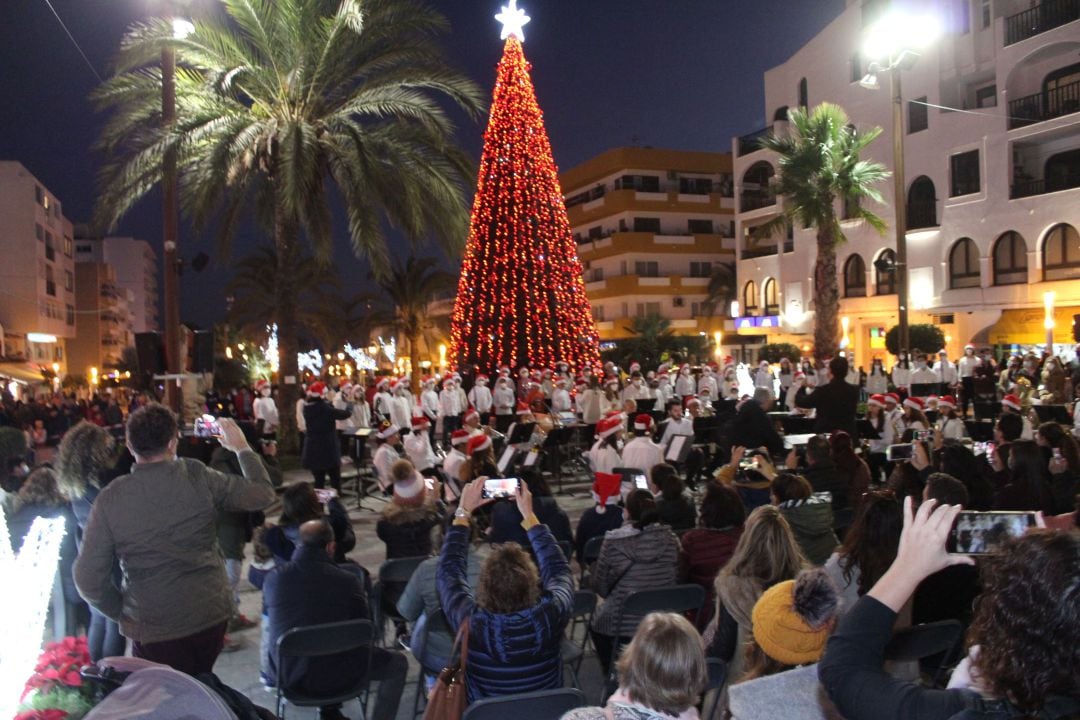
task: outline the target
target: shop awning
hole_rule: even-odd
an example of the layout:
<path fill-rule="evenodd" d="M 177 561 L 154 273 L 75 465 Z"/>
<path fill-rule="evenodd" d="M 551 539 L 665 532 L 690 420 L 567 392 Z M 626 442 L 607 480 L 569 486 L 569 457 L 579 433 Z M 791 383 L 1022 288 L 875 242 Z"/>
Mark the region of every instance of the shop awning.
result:
<path fill-rule="evenodd" d="M 39 370 L 34 366 L 27 363 L 5 362 L 0 362 L 0 377 L 5 377 L 28 384 L 44 384 L 47 382 Z"/>
<path fill-rule="evenodd" d="M 1025 345 L 1046 343 L 1046 330 L 1044 325 L 1045 313 L 1044 308 L 1031 308 L 1027 309 L 1003 309 L 1000 319 L 985 330 L 985 342 L 992 344 L 1016 344 Z M 1080 313 L 1080 307 L 1057 307 L 1054 313 L 1055 324 L 1054 333 L 1055 343 L 1071 343 L 1071 334 L 1074 314 Z"/>

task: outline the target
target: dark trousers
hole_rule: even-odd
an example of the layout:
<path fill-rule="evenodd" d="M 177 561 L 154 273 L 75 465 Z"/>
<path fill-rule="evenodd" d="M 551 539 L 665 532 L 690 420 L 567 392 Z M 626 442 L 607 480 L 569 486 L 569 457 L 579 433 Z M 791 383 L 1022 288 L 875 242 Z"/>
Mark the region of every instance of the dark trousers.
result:
<path fill-rule="evenodd" d="M 460 428 L 462 419 L 460 415 L 455 415 L 453 416 L 444 416 L 443 421 L 443 439 L 444 447 L 450 447 L 450 440 L 452 433 Z"/>
<path fill-rule="evenodd" d="M 966 417 L 969 404 L 974 404 L 975 397 L 974 380 L 974 376 L 961 378 L 961 391 L 959 399 L 962 417 Z"/>
<path fill-rule="evenodd" d="M 90 621 L 87 636 L 88 650 L 91 658 L 95 663 L 105 657 L 123 656 L 125 654 L 126 640 L 120 633 L 118 624 L 91 607 L 90 612 Z"/>
<path fill-rule="evenodd" d="M 340 465 L 326 469 L 312 469 L 311 472 L 313 476 L 315 488 L 320 489 L 324 488 L 327 476 L 329 476 L 331 482 L 331 486 L 341 494 L 341 472 Z"/>
<path fill-rule="evenodd" d="M 371 663 L 369 670 L 369 680 L 379 682 L 375 697 L 375 704 L 370 716 L 372 720 L 392 720 L 396 717 L 408 670 L 408 661 L 403 653 L 375 647 L 372 652 Z M 323 706 L 326 710 L 340 709 L 341 705 Z"/>
<path fill-rule="evenodd" d="M 227 624 L 227 620 L 216 625 L 188 636 L 164 641 L 147 643 L 132 641 L 132 656 L 167 665 L 177 670 L 193 676 L 212 672 L 214 664 L 223 647 Z"/>

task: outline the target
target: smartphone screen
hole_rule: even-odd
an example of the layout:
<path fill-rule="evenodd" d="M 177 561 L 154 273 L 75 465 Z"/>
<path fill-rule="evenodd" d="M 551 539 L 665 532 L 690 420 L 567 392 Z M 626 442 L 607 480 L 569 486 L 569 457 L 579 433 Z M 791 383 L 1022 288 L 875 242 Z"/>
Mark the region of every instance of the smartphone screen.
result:
<path fill-rule="evenodd" d="M 433 479 L 429 477 L 425 477 L 425 485 L 428 490 L 430 490 L 434 489 L 434 481 Z"/>
<path fill-rule="evenodd" d="M 337 495 L 336 491 L 331 488 L 318 488 L 314 490 L 319 502 L 325 505 L 333 498 Z"/>
<path fill-rule="evenodd" d="M 1010 538 L 1022 535 L 1030 528 L 1035 526 L 1035 514 L 1031 512 L 986 512 L 964 511 L 959 514 L 950 534 L 947 546 L 948 552 L 963 554 L 987 554 L 997 552 L 1002 544 Z"/>
<path fill-rule="evenodd" d="M 194 436 L 201 438 L 212 438 L 221 437 L 222 433 L 220 425 L 217 421 L 209 417 L 195 418 L 194 425 Z"/>
<path fill-rule="evenodd" d="M 519 482 L 518 478 L 497 478 L 485 480 L 482 495 L 483 498 L 489 498 L 498 499 L 514 497 L 517 493 L 518 484 Z"/>
<path fill-rule="evenodd" d="M 888 461 L 907 460 L 911 459 L 913 452 L 913 444 L 897 444 L 888 446 L 886 453 L 886 458 Z"/>
<path fill-rule="evenodd" d="M 634 473 L 632 477 L 634 485 L 637 489 L 641 489 L 648 490 L 649 488 L 646 474 L 642 473 Z"/>

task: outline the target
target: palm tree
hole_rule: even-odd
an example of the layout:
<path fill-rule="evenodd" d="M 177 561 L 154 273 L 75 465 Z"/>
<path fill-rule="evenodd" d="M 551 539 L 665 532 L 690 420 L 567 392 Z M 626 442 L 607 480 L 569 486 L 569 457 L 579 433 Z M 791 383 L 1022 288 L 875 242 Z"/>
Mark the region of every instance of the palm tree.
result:
<path fill-rule="evenodd" d="M 814 355 L 819 361 L 834 356 L 838 350 L 839 334 L 839 288 L 836 263 L 836 246 L 846 240 L 836 209 L 837 200 L 843 203 L 849 219 L 861 219 L 881 233 L 885 231 L 885 221 L 861 205 L 865 197 L 880 203 L 883 199 L 873 185 L 889 176 L 889 172 L 879 162 L 860 160 L 860 154 L 882 131 L 878 126 L 862 133 L 855 128 L 842 108 L 831 103 L 822 103 L 810 111 L 797 109 L 788 113 L 792 131 L 788 136 L 771 136 L 763 139 L 761 146 L 778 154 L 779 176 L 774 185 L 775 192 L 783 198 L 783 213 L 758 228 L 759 237 L 767 237 L 798 224 L 816 231 L 817 256 L 815 261 L 813 295 L 815 299 Z"/>
<path fill-rule="evenodd" d="M 381 323 L 377 320 L 371 321 L 391 328 L 405 339 L 412 365 L 412 387 L 419 387 L 419 341 L 424 338 L 430 352 L 432 343 L 431 338 L 436 322 L 429 312 L 432 302 L 455 291 L 458 277 L 454 274 L 437 269 L 435 259 L 409 257 L 403 265 L 395 265 L 385 279 L 379 280 L 379 286 L 390 307 L 381 311 Z"/>
<path fill-rule="evenodd" d="M 710 316 L 715 315 L 717 308 L 724 309 L 736 298 L 737 285 L 735 272 L 733 266 L 723 263 L 716 263 L 712 267 L 706 292 L 706 298 L 702 305 L 704 312 Z"/>
<path fill-rule="evenodd" d="M 653 367 L 657 366 L 663 353 L 672 348 L 674 337 L 670 320 L 656 313 L 650 313 L 642 316 L 635 316 L 624 327 L 632 336 L 620 343 L 623 353 L 622 362 L 625 367 L 635 360 L 645 367 Z"/>
<path fill-rule="evenodd" d="M 249 206 L 272 236 L 278 264 L 274 278 L 283 378 L 297 377 L 298 285 L 294 271 L 303 234 L 320 260 L 329 261 L 332 245 L 331 189 L 343 199 L 352 249 L 370 261 L 377 276 L 386 276 L 390 263 L 382 225 L 387 221 L 416 243 L 433 234 L 450 253 L 460 250 L 469 225 L 466 201 L 473 174 L 470 161 L 451 141 L 454 127 L 439 101 L 447 101 L 475 119 L 483 113 L 483 95 L 474 83 L 450 68 L 436 40 L 449 28 L 444 16 L 413 0 L 221 0 L 225 18 L 197 21 L 192 35 L 175 40 L 170 23 L 160 19 L 133 27 L 123 40 L 115 74 L 93 94 L 100 107 L 112 112 L 97 145 L 106 155 L 95 218 L 99 226 L 111 227 L 162 179 L 161 157 L 176 154 L 183 209 L 199 224 L 217 219 L 222 250 Z M 161 74 L 155 62 L 164 47 L 174 48 L 178 66 L 176 77 L 176 122 L 161 127 Z M 293 406 L 299 386 L 285 382 L 279 400 L 285 440 L 293 438 Z"/>

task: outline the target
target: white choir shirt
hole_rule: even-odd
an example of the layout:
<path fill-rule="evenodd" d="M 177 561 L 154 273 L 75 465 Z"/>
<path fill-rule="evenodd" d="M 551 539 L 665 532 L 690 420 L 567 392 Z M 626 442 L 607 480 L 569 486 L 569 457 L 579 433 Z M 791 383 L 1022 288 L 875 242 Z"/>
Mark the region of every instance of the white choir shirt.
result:
<path fill-rule="evenodd" d="M 393 486 L 393 479 L 391 473 L 391 468 L 394 463 L 401 458 L 396 449 L 387 443 L 383 443 L 377 447 L 373 457 L 373 465 L 376 470 L 376 476 L 378 484 L 381 490 L 385 490 Z"/>
<path fill-rule="evenodd" d="M 934 370 L 938 377 L 941 383 L 949 385 L 955 385 L 958 380 L 957 366 L 946 358 L 942 359 L 939 358 L 938 362 L 934 365 Z"/>
<path fill-rule="evenodd" d="M 674 396 L 672 387 L 669 380 L 665 380 L 662 382 L 658 382 L 656 389 L 657 402 L 656 407 L 658 409 L 663 409 L 666 405 Z"/>
<path fill-rule="evenodd" d="M 439 399 L 438 394 L 434 389 L 429 387 L 421 392 L 421 407 L 424 415 L 433 422 L 437 419 L 439 411 Z"/>
<path fill-rule="evenodd" d="M 697 382 L 697 392 L 700 396 L 707 389 L 709 392 L 710 397 L 719 397 L 719 386 L 715 375 L 711 372 L 705 373 L 704 371 Z"/>
<path fill-rule="evenodd" d="M 651 471 L 654 466 L 664 462 L 663 448 L 647 436 L 635 437 L 625 444 L 622 454 L 623 467 L 640 469 L 646 473 L 651 481 Z"/>
<path fill-rule="evenodd" d="M 390 413 L 390 402 L 393 397 L 387 390 L 380 390 L 373 396 L 373 411 L 381 417 L 385 419 L 389 419 Z"/>
<path fill-rule="evenodd" d="M 602 418 L 604 393 L 598 388 L 592 388 L 590 387 L 580 394 L 578 404 L 578 408 L 583 421 L 587 425 L 595 425 Z"/>
<path fill-rule="evenodd" d="M 440 414 L 444 417 L 450 417 L 460 415 L 464 410 L 459 400 L 459 397 L 455 389 L 445 387 L 439 396 Z"/>
<path fill-rule="evenodd" d="M 254 400 L 253 407 L 253 414 L 256 421 L 260 420 L 264 420 L 263 432 L 268 433 L 273 432 L 279 424 L 279 417 L 276 405 L 272 397 L 264 397 L 260 396 Z"/>
<path fill-rule="evenodd" d="M 493 395 L 491 390 L 485 385 L 476 384 L 471 388 L 468 394 L 468 403 L 477 410 L 482 416 L 490 414 L 493 403 Z"/>
<path fill-rule="evenodd" d="M 497 385 L 493 393 L 493 402 L 495 410 L 495 415 L 513 415 L 516 401 L 516 394 L 512 387 L 504 384 L 502 385 Z"/>
<path fill-rule="evenodd" d="M 349 409 L 349 403 L 344 393 L 338 392 L 331 405 L 336 409 L 341 410 Z M 351 413 L 349 418 L 339 420 L 335 420 L 335 426 L 336 430 L 344 432 L 355 430 L 355 427 L 352 423 Z"/>
<path fill-rule="evenodd" d="M 695 394 L 695 381 L 691 373 L 683 374 L 681 370 L 675 381 L 675 394 L 681 397 L 683 397 Z"/>
<path fill-rule="evenodd" d="M 305 433 L 306 431 L 306 424 L 303 413 L 303 409 L 305 402 L 305 398 L 301 397 L 296 401 L 295 410 L 296 420 L 298 432 Z"/>
<path fill-rule="evenodd" d="M 466 392 L 462 389 L 460 385 L 455 385 L 454 391 L 457 395 L 457 399 L 460 410 L 459 412 L 463 413 L 467 410 L 469 402 Z"/>
<path fill-rule="evenodd" d="M 389 404 L 389 414 L 391 423 L 406 433 L 411 428 L 412 410 L 413 404 L 411 395 L 400 396 L 392 397 Z"/>
<path fill-rule="evenodd" d="M 564 388 L 556 387 L 551 394 L 551 409 L 553 413 L 568 412 L 572 410 L 572 404 L 569 392 Z"/>
<path fill-rule="evenodd" d="M 910 386 L 911 369 L 902 367 L 898 364 L 893 366 L 892 371 L 892 382 L 895 387 L 902 387 L 906 388 Z"/>
<path fill-rule="evenodd" d="M 371 419 L 370 406 L 365 402 L 358 401 L 353 403 L 352 408 L 351 424 L 354 429 L 365 428 L 371 427 Z"/>
<path fill-rule="evenodd" d="M 915 369 L 910 373 L 909 380 L 909 385 L 924 384 L 936 384 L 940 382 L 938 375 L 931 369 L 923 365 L 917 365 Z"/>
<path fill-rule="evenodd" d="M 960 378 L 974 377 L 975 370 L 982 364 L 981 358 L 973 355 L 969 357 L 966 353 L 957 363 L 958 373 Z"/>
<path fill-rule="evenodd" d="M 694 436 L 693 422 L 689 417 L 683 417 L 677 420 L 668 419 L 665 424 L 665 428 L 661 438 L 660 445 L 666 449 L 675 435 Z"/>
<path fill-rule="evenodd" d="M 436 457 L 431 445 L 428 431 L 426 429 L 420 433 L 414 432 L 405 437 L 403 442 L 405 451 L 409 459 L 417 470 L 423 470 L 436 467 L 437 461 Z"/>
<path fill-rule="evenodd" d="M 624 387 L 622 394 L 622 401 L 630 400 L 649 399 L 653 396 L 651 390 L 647 387 L 643 381 L 637 384 L 632 381 Z"/>
<path fill-rule="evenodd" d="M 938 428 L 941 432 L 944 439 L 960 440 L 968 436 L 968 434 L 963 420 L 959 418 L 949 418 L 942 416 L 937 421 Z"/>
<path fill-rule="evenodd" d="M 604 442 L 605 439 L 598 439 L 587 453 L 594 473 L 612 473 L 616 467 L 622 467 L 623 463 L 619 452 L 609 444 Z"/>

